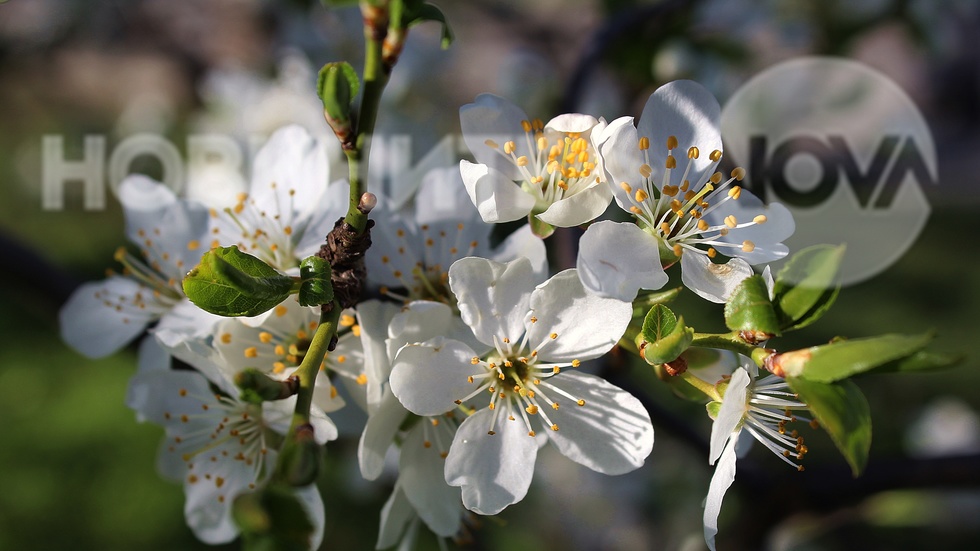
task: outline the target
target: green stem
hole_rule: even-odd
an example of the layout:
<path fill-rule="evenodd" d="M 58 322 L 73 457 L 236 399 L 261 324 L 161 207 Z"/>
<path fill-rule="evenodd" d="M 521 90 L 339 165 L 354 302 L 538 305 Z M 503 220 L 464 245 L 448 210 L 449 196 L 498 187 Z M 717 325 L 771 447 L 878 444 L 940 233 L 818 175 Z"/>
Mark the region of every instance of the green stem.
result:
<path fill-rule="evenodd" d="M 361 197 L 367 190 L 367 182 L 370 147 L 369 141 L 374 130 L 382 94 L 388 80 L 388 74 L 383 70 L 382 57 L 382 46 L 383 38 L 377 38 L 365 29 L 365 59 L 363 77 L 363 93 L 358 111 L 356 136 L 354 140 L 354 149 L 346 152 L 348 162 L 350 183 L 349 208 L 344 221 L 359 233 L 363 233 L 368 217 L 359 207 Z"/>
<path fill-rule="evenodd" d="M 310 410 L 312 403 L 315 381 L 320 369 L 321 364 L 328 350 L 330 343 L 336 332 L 340 315 L 342 308 L 334 302 L 334 307 L 328 312 L 322 313 L 319 324 L 314 333 L 309 347 L 300 365 L 294 374 L 299 380 L 299 387 L 292 421 L 287 438 L 287 442 L 291 442 L 297 428 L 310 422 Z"/>
<path fill-rule="evenodd" d="M 741 338 L 738 331 L 731 331 L 733 332 L 720 334 L 700 333 L 696 333 L 690 347 L 698 347 L 722 349 L 732 351 L 743 355 L 750 358 L 760 367 L 762 367 L 764 359 L 774 351 L 768 349 L 750 344 Z"/>
<path fill-rule="evenodd" d="M 686 371 L 678 375 L 681 379 L 713 400 L 716 401 L 721 401 L 722 397 L 718 392 L 715 386 L 701 379 L 694 375 L 689 371 Z"/>

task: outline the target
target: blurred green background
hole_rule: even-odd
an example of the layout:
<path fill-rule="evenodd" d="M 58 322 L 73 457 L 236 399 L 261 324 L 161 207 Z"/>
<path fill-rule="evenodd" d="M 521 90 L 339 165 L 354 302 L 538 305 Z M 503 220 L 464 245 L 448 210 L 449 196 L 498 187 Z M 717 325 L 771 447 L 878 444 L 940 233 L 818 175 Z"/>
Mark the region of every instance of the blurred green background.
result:
<path fill-rule="evenodd" d="M 638 112 L 655 86 L 681 76 L 701 81 L 723 100 L 741 83 L 771 63 L 807 54 L 831 54 L 859 60 L 889 75 L 913 98 L 931 126 L 939 155 L 939 187 L 927 190 L 933 213 L 921 236 L 903 257 L 884 273 L 842 291 L 835 307 L 821 322 L 777 346 L 809 345 L 835 336 L 937 330 L 935 349 L 965 353 L 961 366 L 940 373 L 864 378 L 860 383 L 872 406 L 875 432 L 868 478 L 907 468 L 912 488 L 870 487 L 828 503 L 805 493 L 807 484 L 845 484 L 845 466 L 825 436 L 814 436 L 805 474 L 798 475 L 757 449 L 744 464 L 723 509 L 719 549 L 971 549 L 980 534 L 980 408 L 976 311 L 980 311 L 976 238 L 980 209 L 980 59 L 973 41 L 980 29 L 980 6 L 973 2 L 911 0 L 678 2 L 480 0 L 442 2 L 458 38 L 448 53 L 439 49 L 437 28 L 417 27 L 385 98 L 381 132 L 412 133 L 416 158 L 447 133 L 458 131 L 457 107 L 485 90 L 510 97 L 542 118 L 568 108 L 613 117 Z M 183 523 L 183 489 L 158 478 L 153 467 L 161 429 L 137 423 L 122 401 L 136 359 L 132 348 L 98 361 L 83 359 L 57 339 L 57 309 L 75 284 L 102 277 L 116 247 L 124 243 L 120 206 L 110 194 L 103 210 L 85 211 L 80 186 L 67 186 L 64 210 L 44 210 L 41 201 L 41 144 L 43 135 L 64 135 L 66 157 L 78 158 L 84 134 L 106 135 L 109 149 L 133 133 L 150 132 L 166 136 L 183 152 L 186 135 L 207 132 L 230 136 L 244 144 L 286 122 L 298 122 L 324 134 L 313 90 L 314 66 L 359 55 L 358 14 L 349 10 L 328 11 L 316 2 L 259 0 L 10 0 L 0 5 L 0 379 L 0 549 L 203 550 Z M 680 420 L 706 439 L 710 425 L 700 405 L 681 402 L 637 365 L 625 377 L 671 416 L 654 416 L 658 442 L 644 469 L 622 477 L 605 479 L 544 451 L 529 499 L 493 519 L 473 519 L 471 549 L 580 549 L 584 550 L 701 549 L 701 504 L 712 471 Z M 356 437 L 328 446 L 328 468 L 320 481 L 328 515 L 323 549 L 372 549 L 380 510 L 394 480 L 362 482 L 355 466 Z M 686 294 L 676 307 L 694 320 L 718 325 L 719 316 Z M 933 477 L 920 478 L 909 458 L 946 455 L 961 458 L 947 463 L 929 463 Z M 142 157 L 131 168 L 160 177 L 160 164 Z M 764 493 L 756 483 L 782 484 L 792 475 L 789 493 Z M 782 502 L 760 504 L 759 495 L 778 495 Z M 765 516 L 784 505 L 791 515 Z M 436 548 L 433 539 L 423 536 L 422 547 Z"/>

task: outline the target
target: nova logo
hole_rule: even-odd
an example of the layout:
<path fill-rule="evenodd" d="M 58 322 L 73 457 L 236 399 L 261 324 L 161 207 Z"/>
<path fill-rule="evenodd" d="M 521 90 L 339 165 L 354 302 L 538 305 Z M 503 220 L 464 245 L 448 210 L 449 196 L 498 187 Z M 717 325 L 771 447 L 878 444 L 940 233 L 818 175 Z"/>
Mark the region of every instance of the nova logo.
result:
<path fill-rule="evenodd" d="M 812 57 L 797 59 L 771 67 L 742 86 L 723 108 L 722 123 L 726 158 L 747 169 L 746 187 L 767 202 L 779 202 L 792 211 L 797 225 L 795 234 L 787 243 L 793 251 L 816 243 L 845 243 L 848 247 L 841 274 L 843 285 L 861 282 L 883 271 L 900 257 L 915 240 L 927 220 L 930 209 L 924 190 L 937 185 L 936 153 L 929 129 L 915 105 L 889 78 L 858 63 L 837 58 Z"/>

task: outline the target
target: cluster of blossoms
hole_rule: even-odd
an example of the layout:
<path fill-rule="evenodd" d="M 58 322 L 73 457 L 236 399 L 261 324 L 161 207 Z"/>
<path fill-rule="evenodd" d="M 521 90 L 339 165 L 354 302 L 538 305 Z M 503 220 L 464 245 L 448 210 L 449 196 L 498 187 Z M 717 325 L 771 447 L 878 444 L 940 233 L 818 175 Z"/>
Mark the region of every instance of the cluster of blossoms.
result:
<path fill-rule="evenodd" d="M 391 447 L 398 449 L 397 480 L 381 515 L 378 549 L 413 540 L 421 523 L 444 539 L 464 531 L 465 510 L 490 516 L 523 499 L 531 485 L 537 451 L 549 442 L 571 460 L 602 474 L 622 474 L 641 467 L 655 442 L 650 416 L 637 398 L 588 370 L 587 362 L 607 354 L 637 321 L 632 302 L 641 290 L 658 290 L 669 281 L 665 269 L 679 261 L 684 285 L 706 300 L 723 303 L 753 267 L 784 257 L 794 222 L 784 207 L 763 204 L 737 185 L 745 171 L 715 172 L 721 157 L 718 102 L 696 83 L 674 81 L 653 93 L 637 125 L 630 116 L 607 122 L 582 114 L 564 114 L 544 124 L 498 96 L 483 95 L 461 109 L 462 131 L 476 161 L 430 171 L 414 191 L 415 201 L 406 206 L 378 196 L 372 246 L 366 254 L 368 299 L 340 314 L 335 344 L 320 363 L 309 422 L 319 445 L 347 434 L 360 434 L 358 461 L 362 475 L 371 481 L 382 476 Z M 224 318 L 200 311 L 186 299 L 180 281 L 206 250 L 235 245 L 286 275 L 295 275 L 347 207 L 347 185 L 331 182 L 324 145 L 296 126 L 276 132 L 256 157 L 249 193 L 228 197 L 225 208 L 204 208 L 136 175 L 120 186 L 128 235 L 142 256 L 120 249 L 121 273 L 80 288 L 61 312 L 63 338 L 81 352 L 94 357 L 110 354 L 149 330 L 126 401 L 140 419 L 163 425 L 167 436 L 158 461 L 162 474 L 185 483 L 187 523 L 202 541 L 221 544 L 237 537 L 231 506 L 234 497 L 258 488 L 271 476 L 278 445 L 288 428 L 295 397 L 258 403 L 241 399 L 235 382 L 247 368 L 286 384 L 302 362 L 321 319 L 319 311 L 290 298 L 258 317 Z M 710 460 L 718 463 L 705 508 L 705 536 L 712 547 L 721 497 L 732 482 L 739 434 L 750 434 L 795 466 L 806 447 L 784 430 L 794 410 L 805 408 L 775 377 L 758 379 L 735 356 L 727 357 L 728 372 L 705 382 L 726 389 L 716 409 Z M 590 224 L 581 239 L 576 267 L 550 275 L 543 239 L 559 228 Z M 315 526 L 314 549 L 322 537 L 323 505 L 314 485 L 295 490 Z M 526 218 L 529 222 L 492 247 L 493 224 Z M 597 221 L 614 199 L 631 222 Z M 357 416 L 334 414 L 345 407 L 362 411 L 367 421 L 356 425 Z"/>

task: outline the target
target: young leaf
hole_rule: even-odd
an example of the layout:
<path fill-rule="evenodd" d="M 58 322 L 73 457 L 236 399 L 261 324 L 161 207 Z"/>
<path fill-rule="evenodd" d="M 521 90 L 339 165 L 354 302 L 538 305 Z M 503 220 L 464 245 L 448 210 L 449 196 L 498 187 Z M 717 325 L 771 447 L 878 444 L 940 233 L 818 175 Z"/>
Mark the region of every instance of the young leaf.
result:
<path fill-rule="evenodd" d="M 293 285 L 293 278 L 283 275 L 260 259 L 242 252 L 235 247 L 214 248 L 203 256 L 200 264 L 189 272 L 183 281 L 183 288 L 186 295 L 194 304 L 208 312 L 226 317 L 258 315 L 274 307 L 288 297 Z"/>
<path fill-rule="evenodd" d="M 851 467 L 854 476 L 858 476 L 866 466 L 872 435 L 870 408 L 859 388 L 852 381 L 841 381 L 827 384 L 793 377 L 785 379 L 788 385 L 808 407 L 818 423 L 828 434 Z"/>
<path fill-rule="evenodd" d="M 734 330 L 755 331 L 779 336 L 780 328 L 777 316 L 769 297 L 769 291 L 761 275 L 754 275 L 742 281 L 736 288 L 726 303 L 724 312 L 727 328 Z"/>
<path fill-rule="evenodd" d="M 811 381 L 827 383 L 847 378 L 873 369 L 897 360 L 907 359 L 923 349 L 933 337 L 930 332 L 919 335 L 908 335 L 894 334 L 858 339 L 844 340 L 810 348 L 777 355 L 772 361 L 788 376 L 797 376 Z"/>
<path fill-rule="evenodd" d="M 694 330 L 685 326 L 682 317 L 678 319 L 670 309 L 660 303 L 650 309 L 644 321 L 638 344 L 641 350 L 642 357 L 650 364 L 663 364 L 674 360 L 689 347 L 693 340 Z"/>
<path fill-rule="evenodd" d="M 910 372 L 935 370 L 951 367 L 961 362 L 965 357 L 960 354 L 953 354 L 938 352 L 927 350 L 921 350 L 909 356 L 885 364 L 873 369 L 868 373 Z"/>
<path fill-rule="evenodd" d="M 777 275 L 773 290 L 773 304 L 782 329 L 787 330 L 798 329 L 814 322 L 825 312 L 836 298 L 837 274 L 845 250 L 844 246 L 818 245 L 804 249 L 793 255 Z"/>
<path fill-rule="evenodd" d="M 427 21 L 433 21 L 441 24 L 441 45 L 442 49 L 448 49 L 454 39 L 454 34 L 443 12 L 436 6 L 432 4 L 424 3 L 413 10 L 409 17 L 409 27 Z"/>
<path fill-rule="evenodd" d="M 317 83 L 317 92 L 323 104 L 325 111 L 333 121 L 344 122 L 349 121 L 352 102 L 357 96 L 360 84 L 359 78 L 353 67 L 348 62 L 332 62 L 324 65 L 319 72 Z"/>
<path fill-rule="evenodd" d="M 334 296 L 331 280 L 331 267 L 327 261 L 317 256 L 311 256 L 304 259 L 300 265 L 300 285 L 298 299 L 302 306 L 316 306 L 326 304 L 332 301 Z"/>

